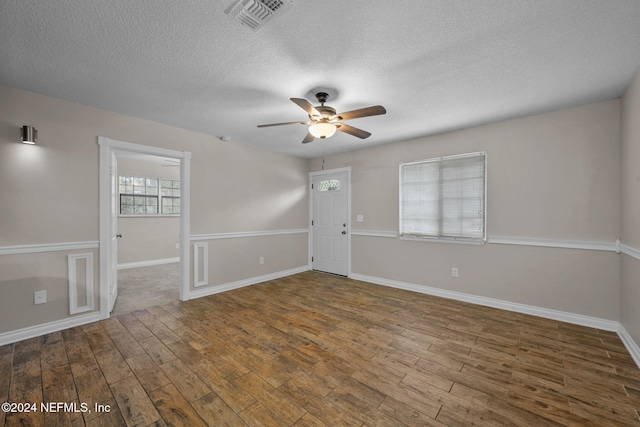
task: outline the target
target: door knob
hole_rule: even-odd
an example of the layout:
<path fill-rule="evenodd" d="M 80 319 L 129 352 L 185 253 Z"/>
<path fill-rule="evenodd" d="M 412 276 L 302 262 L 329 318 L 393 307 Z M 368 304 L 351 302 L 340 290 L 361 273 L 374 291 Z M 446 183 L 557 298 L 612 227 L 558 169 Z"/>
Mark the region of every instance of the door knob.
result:
<path fill-rule="evenodd" d="M 117 233 L 119 234 L 116 234 L 116 238 L 122 238 L 123 237 L 121 233 Z"/>
<path fill-rule="evenodd" d="M 346 235 L 346 231 L 342 230 L 344 231 L 340 232 L 344 235 L 345 233 Z"/>

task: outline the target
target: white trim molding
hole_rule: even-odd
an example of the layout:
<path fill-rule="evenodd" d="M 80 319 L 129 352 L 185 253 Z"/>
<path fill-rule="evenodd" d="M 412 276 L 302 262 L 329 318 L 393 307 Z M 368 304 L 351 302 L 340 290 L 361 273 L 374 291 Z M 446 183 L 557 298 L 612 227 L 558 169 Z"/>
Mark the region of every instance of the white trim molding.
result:
<path fill-rule="evenodd" d="M 629 334 L 621 323 L 618 328 L 617 332 L 623 343 L 629 352 L 634 361 L 639 368 L 640 366 L 640 348 Z"/>
<path fill-rule="evenodd" d="M 85 242 L 72 242 L 60 243 L 38 244 L 8 246 L 0 247 L 0 255 L 13 255 L 35 253 L 78 250 L 85 249 L 94 249 L 99 248 L 99 241 L 87 241 Z"/>
<path fill-rule="evenodd" d="M 83 254 L 72 254 L 68 255 L 68 262 L 69 276 L 68 280 L 69 286 L 69 309 L 71 315 L 94 310 L 94 306 L 93 257 L 93 253 L 85 253 Z M 85 298 L 84 305 L 78 306 L 78 261 L 85 260 L 84 277 L 84 292 Z"/>
<path fill-rule="evenodd" d="M 0 346 L 40 336 L 59 331 L 83 325 L 101 320 L 101 316 L 99 312 L 93 312 L 91 313 L 79 315 L 56 321 L 24 328 L 13 331 L 2 333 L 0 333 Z"/>
<path fill-rule="evenodd" d="M 622 252 L 634 257 L 640 260 L 640 250 L 621 244 L 618 239 L 614 242 L 582 241 L 551 239 L 543 239 L 520 237 L 492 236 L 488 236 L 485 243 L 512 245 L 542 247 L 587 250 L 605 251 L 621 253 Z M 484 245 L 484 241 L 468 241 L 424 238 L 409 236 L 399 236 L 396 231 L 378 230 L 352 230 L 351 234 L 357 236 L 379 237 L 386 238 L 399 238 L 399 240 L 453 243 L 462 243 L 478 245 Z"/>
<path fill-rule="evenodd" d="M 112 215 L 115 215 L 115 211 L 112 207 L 110 178 L 112 157 L 119 152 L 129 152 L 166 157 L 179 160 L 180 164 L 181 198 L 180 227 L 180 299 L 185 300 L 190 287 L 190 246 L 189 242 L 190 228 L 190 171 L 191 153 L 187 151 L 180 151 L 114 140 L 105 137 L 99 136 L 97 141 L 99 146 L 99 222 L 100 256 L 99 265 L 100 275 L 99 288 L 101 317 L 105 319 L 110 316 L 109 298 L 110 292 L 109 284 L 115 272 L 111 270 L 116 261 L 112 259 L 113 255 L 113 238 L 117 230 L 113 230 Z"/>
<path fill-rule="evenodd" d="M 619 322 L 610 320 L 528 305 L 453 291 L 421 285 L 387 279 L 359 274 L 351 274 L 352 279 L 366 282 L 435 296 L 501 309 L 545 318 L 599 329 L 610 331 L 617 331 L 619 327 Z"/>
<path fill-rule="evenodd" d="M 199 298 L 236 289 L 288 276 L 311 270 L 311 265 L 306 265 L 300 267 L 250 278 L 224 284 L 211 286 L 201 289 L 189 292 L 189 299 Z"/>
<path fill-rule="evenodd" d="M 621 252 L 634 258 L 640 260 L 640 250 L 630 246 L 620 243 L 619 246 L 620 252 Z"/>
<path fill-rule="evenodd" d="M 377 237 L 390 238 L 394 238 L 398 237 L 398 233 L 394 231 L 376 230 L 363 230 L 358 229 L 350 231 L 351 235 L 360 236 Z"/>
<path fill-rule="evenodd" d="M 309 173 L 310 177 L 328 174 L 332 173 L 349 172 L 349 174 L 352 170 L 351 166 L 347 166 L 345 167 L 337 168 L 326 170 L 314 171 Z"/>
<path fill-rule="evenodd" d="M 520 237 L 489 236 L 487 242 L 491 244 L 502 244 L 528 246 L 559 248 L 573 249 L 590 250 L 602 251 L 619 252 L 619 247 L 617 242 L 578 241 L 553 239 L 540 239 Z"/>
<path fill-rule="evenodd" d="M 199 287 L 208 285 L 208 242 L 199 242 L 193 244 L 193 287 Z M 202 253 L 203 262 L 202 263 L 202 279 L 200 276 L 200 254 Z"/>
<path fill-rule="evenodd" d="M 180 257 L 173 257 L 175 258 L 158 259 L 142 261 L 126 263 L 122 263 L 117 265 L 117 269 L 120 270 L 134 268 L 153 266 L 168 264 L 176 263 L 180 263 Z"/>
<path fill-rule="evenodd" d="M 240 232 L 230 232 L 218 233 L 202 234 L 190 235 L 190 241 L 216 240 L 253 237 L 272 236 L 278 235 L 299 234 L 308 233 L 310 229 L 307 228 L 303 229 L 296 229 L 274 230 L 262 231 Z"/>

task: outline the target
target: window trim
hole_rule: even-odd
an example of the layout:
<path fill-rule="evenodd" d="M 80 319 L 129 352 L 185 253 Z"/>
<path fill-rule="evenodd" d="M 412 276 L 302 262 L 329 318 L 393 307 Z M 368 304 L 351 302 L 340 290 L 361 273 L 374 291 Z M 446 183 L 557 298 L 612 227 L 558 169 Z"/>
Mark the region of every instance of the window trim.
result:
<path fill-rule="evenodd" d="M 398 204 L 399 208 L 398 227 L 398 234 L 400 240 L 463 244 L 472 245 L 484 245 L 487 240 L 487 170 L 488 156 L 486 151 L 475 152 L 430 158 L 417 161 L 406 162 L 399 165 L 399 191 Z M 402 195 L 403 182 L 402 177 L 403 167 L 419 164 L 438 162 L 447 160 L 460 159 L 478 156 L 484 156 L 484 168 L 483 221 L 483 238 L 470 237 L 435 236 L 413 233 L 402 233 L 403 216 Z"/>

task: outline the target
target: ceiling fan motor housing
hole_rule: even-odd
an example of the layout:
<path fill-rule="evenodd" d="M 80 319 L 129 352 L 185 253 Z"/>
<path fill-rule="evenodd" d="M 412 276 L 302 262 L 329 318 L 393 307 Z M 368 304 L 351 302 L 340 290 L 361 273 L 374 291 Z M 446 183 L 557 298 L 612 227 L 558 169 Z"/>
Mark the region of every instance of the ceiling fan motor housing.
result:
<path fill-rule="evenodd" d="M 321 120 L 327 120 L 331 117 L 335 116 L 337 111 L 333 108 L 328 106 L 321 105 L 323 106 L 316 106 L 315 108 L 321 115 L 320 121 Z M 315 116 L 309 115 L 310 119 L 314 120 L 318 120 L 317 116 Z"/>

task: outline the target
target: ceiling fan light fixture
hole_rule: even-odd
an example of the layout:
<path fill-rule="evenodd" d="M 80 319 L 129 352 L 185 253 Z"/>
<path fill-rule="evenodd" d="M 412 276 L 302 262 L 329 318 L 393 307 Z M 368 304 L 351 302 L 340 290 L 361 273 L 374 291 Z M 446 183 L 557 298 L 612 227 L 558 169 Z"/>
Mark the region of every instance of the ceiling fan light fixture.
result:
<path fill-rule="evenodd" d="M 309 128 L 309 132 L 316 138 L 324 139 L 330 137 L 334 135 L 336 131 L 336 125 L 329 123 L 322 122 L 313 124 Z"/>

